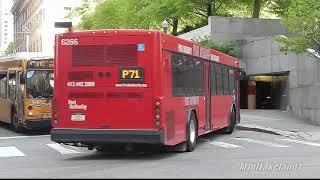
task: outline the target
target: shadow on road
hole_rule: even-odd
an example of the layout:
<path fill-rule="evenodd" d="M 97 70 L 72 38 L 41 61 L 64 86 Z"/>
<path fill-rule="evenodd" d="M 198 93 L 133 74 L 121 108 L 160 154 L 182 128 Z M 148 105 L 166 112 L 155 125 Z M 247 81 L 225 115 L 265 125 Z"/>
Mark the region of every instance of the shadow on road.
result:
<path fill-rule="evenodd" d="M 127 152 L 123 151 L 115 152 L 101 152 L 93 150 L 92 152 L 94 153 L 90 154 L 87 154 L 82 156 L 72 157 L 65 160 L 69 160 L 73 161 L 90 160 L 137 160 L 141 161 L 152 160 L 160 160 L 171 157 L 177 155 L 177 153 L 169 152 L 164 151 L 164 150 L 150 152 Z"/>
<path fill-rule="evenodd" d="M 39 130 L 35 129 L 36 130 L 23 129 L 23 131 L 18 133 L 15 132 L 11 127 L 11 125 L 3 122 L 0 122 L 0 129 L 8 132 L 6 133 L 5 133 L 1 136 L 7 136 L 5 135 L 9 134 L 9 136 L 32 136 L 45 135 L 49 135 L 51 129 L 37 129 Z"/>
<path fill-rule="evenodd" d="M 94 153 L 81 155 L 76 157 L 72 157 L 65 160 L 78 161 L 85 160 L 137 160 L 141 161 L 150 160 L 160 160 L 168 158 L 175 156 L 184 155 L 193 155 L 191 154 L 195 152 L 187 153 L 189 152 L 183 152 L 168 150 L 168 149 L 164 147 L 160 147 L 156 148 L 154 147 L 142 146 L 142 150 L 140 146 L 139 151 L 135 151 L 127 152 L 124 150 L 120 150 L 111 152 L 95 151 L 97 150 L 90 151 Z M 200 137 L 199 137 L 197 145 L 199 148 L 207 141 L 203 141 L 202 139 L 211 140 L 213 140 L 221 136 L 230 136 L 221 132 L 223 131 L 218 131 L 216 132 L 207 134 Z M 196 147 L 195 151 L 199 150 Z"/>
<path fill-rule="evenodd" d="M 25 130 L 24 134 L 27 135 L 33 136 L 44 135 L 49 135 L 51 130 L 52 129 L 42 129 L 40 130 Z"/>

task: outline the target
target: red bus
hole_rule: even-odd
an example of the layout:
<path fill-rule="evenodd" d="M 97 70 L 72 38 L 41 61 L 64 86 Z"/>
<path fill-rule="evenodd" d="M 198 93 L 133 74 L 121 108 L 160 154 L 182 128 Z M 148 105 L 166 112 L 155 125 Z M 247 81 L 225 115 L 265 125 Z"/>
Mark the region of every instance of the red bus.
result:
<path fill-rule="evenodd" d="M 220 129 L 226 133 L 232 133 L 235 126 L 240 121 L 239 108 L 239 60 L 233 57 L 186 40 L 157 31 L 145 30 L 96 30 L 94 31 L 72 32 L 56 35 L 54 77 L 55 85 L 54 92 L 51 140 L 65 144 L 87 146 L 90 150 L 120 144 L 154 144 L 167 146 L 184 145 L 186 151 L 191 151 L 196 147 L 197 137 Z"/>

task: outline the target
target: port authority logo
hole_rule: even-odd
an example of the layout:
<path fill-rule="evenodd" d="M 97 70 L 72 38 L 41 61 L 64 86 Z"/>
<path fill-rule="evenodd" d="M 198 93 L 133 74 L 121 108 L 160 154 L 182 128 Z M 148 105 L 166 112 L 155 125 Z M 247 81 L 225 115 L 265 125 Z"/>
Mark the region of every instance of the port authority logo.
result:
<path fill-rule="evenodd" d="M 76 100 L 68 100 L 69 109 L 72 110 L 87 110 L 87 105 L 83 104 L 77 104 Z"/>
<path fill-rule="evenodd" d="M 296 163 L 275 162 L 274 162 L 242 162 L 240 166 L 240 171 L 301 171 L 301 170 L 303 163 L 300 162 Z"/>

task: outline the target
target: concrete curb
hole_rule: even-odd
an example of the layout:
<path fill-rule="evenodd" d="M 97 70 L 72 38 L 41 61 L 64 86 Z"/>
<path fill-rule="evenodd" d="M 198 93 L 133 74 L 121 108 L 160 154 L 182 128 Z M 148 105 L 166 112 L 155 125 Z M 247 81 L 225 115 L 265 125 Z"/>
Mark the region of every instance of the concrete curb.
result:
<path fill-rule="evenodd" d="M 246 124 L 241 124 L 241 123 L 236 126 L 236 129 L 240 130 L 249 131 L 259 132 L 271 134 L 275 135 L 279 135 L 292 138 L 303 139 L 309 139 L 313 136 L 312 135 L 304 132 L 292 131 L 288 131 L 276 129 L 268 127 L 258 126 L 260 125 Z"/>

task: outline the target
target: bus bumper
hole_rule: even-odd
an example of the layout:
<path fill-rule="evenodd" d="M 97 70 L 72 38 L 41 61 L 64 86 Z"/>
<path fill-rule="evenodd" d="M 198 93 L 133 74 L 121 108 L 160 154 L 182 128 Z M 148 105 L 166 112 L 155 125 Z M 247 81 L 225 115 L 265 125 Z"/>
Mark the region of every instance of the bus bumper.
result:
<path fill-rule="evenodd" d="M 51 131 L 51 140 L 60 143 L 74 143 L 93 144 L 97 144 L 120 143 L 135 143 L 156 144 L 164 144 L 164 136 L 162 130 L 132 130 L 114 129 L 110 130 L 104 129 L 68 129 L 52 128 Z"/>
<path fill-rule="evenodd" d="M 50 129 L 52 127 L 51 124 L 51 120 L 49 119 L 41 119 L 37 120 L 25 120 L 25 124 L 24 125 L 26 129 Z"/>

